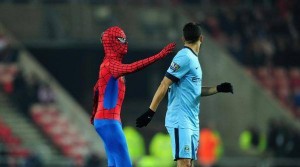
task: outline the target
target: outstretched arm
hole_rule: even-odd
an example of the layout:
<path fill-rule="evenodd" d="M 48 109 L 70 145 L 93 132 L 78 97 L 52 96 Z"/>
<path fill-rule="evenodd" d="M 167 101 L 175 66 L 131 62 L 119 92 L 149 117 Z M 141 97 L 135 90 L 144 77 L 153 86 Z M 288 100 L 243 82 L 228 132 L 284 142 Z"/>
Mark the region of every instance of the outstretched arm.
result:
<path fill-rule="evenodd" d="M 148 125 L 154 115 L 157 108 L 163 98 L 168 90 L 169 86 L 173 83 L 175 83 L 179 81 L 189 70 L 190 65 L 190 61 L 185 54 L 177 54 L 173 59 L 171 64 L 167 71 L 167 72 L 156 92 L 149 108 L 145 113 L 136 119 L 136 126 L 140 128 Z"/>
<path fill-rule="evenodd" d="M 158 106 L 164 97 L 166 93 L 167 92 L 169 87 L 173 82 L 169 78 L 165 77 L 164 77 L 154 96 L 149 108 L 145 113 L 138 118 L 137 118 L 136 122 L 136 126 L 140 128 L 144 126 L 147 126 L 151 120 L 155 113 L 155 110 L 156 112 Z"/>
<path fill-rule="evenodd" d="M 169 87 L 173 82 L 169 78 L 165 77 L 164 77 L 154 96 L 151 103 L 149 108 L 153 111 L 155 112 L 156 111 L 158 106 L 164 97 Z"/>
<path fill-rule="evenodd" d="M 117 78 L 124 75 L 138 71 L 146 67 L 160 59 L 164 58 L 166 56 L 173 51 L 176 45 L 175 43 L 170 43 L 172 44 L 168 44 L 162 51 L 157 54 L 147 58 L 135 62 L 130 64 L 122 64 L 121 62 L 113 60 L 110 61 L 110 70 L 112 74 L 115 78 Z"/>
<path fill-rule="evenodd" d="M 219 85 L 212 87 L 202 87 L 201 96 L 208 96 L 221 92 L 225 93 L 229 93 L 229 92 L 233 94 L 233 88 L 231 84 L 232 83 L 230 83 L 224 82 L 226 83 L 223 83 Z"/>
<path fill-rule="evenodd" d="M 218 93 L 217 88 L 216 86 L 212 87 L 202 87 L 201 92 L 201 96 L 208 96 Z"/>

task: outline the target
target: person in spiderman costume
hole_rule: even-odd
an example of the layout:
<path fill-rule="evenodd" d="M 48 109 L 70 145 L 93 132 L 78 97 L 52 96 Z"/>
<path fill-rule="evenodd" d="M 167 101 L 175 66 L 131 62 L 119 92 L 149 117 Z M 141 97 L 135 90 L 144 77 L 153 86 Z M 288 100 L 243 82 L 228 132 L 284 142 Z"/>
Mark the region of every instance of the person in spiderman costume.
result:
<path fill-rule="evenodd" d="M 94 85 L 94 97 L 93 112 L 91 118 L 91 124 L 93 124 L 98 134 L 103 140 L 106 152 L 109 167 L 131 167 L 132 165 L 129 155 L 125 137 L 122 128 L 120 116 L 123 101 L 125 93 L 125 82 L 124 75 L 138 71 L 161 59 L 171 53 L 175 47 L 175 43 L 170 43 L 161 51 L 157 54 L 130 64 L 122 64 L 123 55 L 127 54 L 128 44 L 125 33 L 120 27 L 115 26 L 109 28 L 102 33 L 101 39 L 104 49 L 105 56 L 100 66 L 98 82 Z"/>

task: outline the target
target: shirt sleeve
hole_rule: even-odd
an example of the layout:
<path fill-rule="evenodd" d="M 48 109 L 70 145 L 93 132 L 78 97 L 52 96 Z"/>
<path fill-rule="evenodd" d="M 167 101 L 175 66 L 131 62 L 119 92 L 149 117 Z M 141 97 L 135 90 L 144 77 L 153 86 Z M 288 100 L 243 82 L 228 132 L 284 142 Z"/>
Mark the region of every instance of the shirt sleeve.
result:
<path fill-rule="evenodd" d="M 190 61 L 187 55 L 179 54 L 174 57 L 170 66 L 167 71 L 166 75 L 165 76 L 174 82 L 178 82 L 189 70 L 190 69 L 189 67 Z"/>

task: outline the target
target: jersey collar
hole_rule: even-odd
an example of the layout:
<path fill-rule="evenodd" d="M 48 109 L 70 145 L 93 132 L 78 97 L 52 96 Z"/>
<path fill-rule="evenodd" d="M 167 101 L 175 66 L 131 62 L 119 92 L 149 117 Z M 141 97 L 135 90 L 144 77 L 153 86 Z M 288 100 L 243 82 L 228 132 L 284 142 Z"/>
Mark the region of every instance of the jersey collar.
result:
<path fill-rule="evenodd" d="M 197 54 L 189 47 L 185 46 L 182 48 L 187 48 L 188 49 L 197 57 L 198 57 Z"/>

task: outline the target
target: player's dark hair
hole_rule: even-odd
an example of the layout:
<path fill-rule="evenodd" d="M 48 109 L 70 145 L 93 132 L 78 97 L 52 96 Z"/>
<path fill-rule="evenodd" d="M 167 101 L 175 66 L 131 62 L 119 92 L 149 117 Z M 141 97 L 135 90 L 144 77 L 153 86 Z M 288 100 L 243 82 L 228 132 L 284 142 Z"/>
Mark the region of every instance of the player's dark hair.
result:
<path fill-rule="evenodd" d="M 187 23 L 184 27 L 183 30 L 183 34 L 185 41 L 187 41 L 189 43 L 194 43 L 198 40 L 201 35 L 201 28 L 199 24 L 193 22 L 189 22 L 191 23 Z"/>

